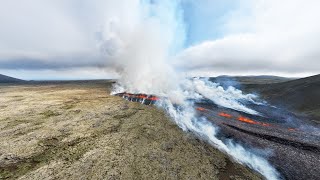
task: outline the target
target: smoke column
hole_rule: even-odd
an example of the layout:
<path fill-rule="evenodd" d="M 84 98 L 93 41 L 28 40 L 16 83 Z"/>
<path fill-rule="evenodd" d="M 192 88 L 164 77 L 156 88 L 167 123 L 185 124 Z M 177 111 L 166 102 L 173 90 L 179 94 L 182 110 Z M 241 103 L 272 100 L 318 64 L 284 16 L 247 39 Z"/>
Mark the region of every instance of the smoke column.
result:
<path fill-rule="evenodd" d="M 204 97 L 208 98 L 218 105 L 252 114 L 258 114 L 260 113 L 244 106 L 241 102 L 246 101 L 255 102 L 255 95 L 244 95 L 241 91 L 234 88 L 223 89 L 221 86 L 201 79 L 189 79 L 185 78 L 170 65 L 174 58 L 175 52 L 182 48 L 185 34 L 185 28 L 183 22 L 183 12 L 179 5 L 181 1 L 165 0 L 158 1 L 154 0 L 131 0 L 129 1 L 121 0 L 116 2 L 122 11 L 114 13 L 114 18 L 108 19 L 101 33 L 102 36 L 100 46 L 106 57 L 121 76 L 114 88 L 114 93 L 124 92 L 153 94 L 164 98 L 159 102 L 158 106 L 166 110 L 176 124 L 185 131 L 190 131 L 207 141 L 214 146 L 228 154 L 239 162 L 247 165 L 259 172 L 268 179 L 278 179 L 278 174 L 274 168 L 264 159 L 256 155 L 245 149 L 240 145 L 232 143 L 232 141 L 224 142 L 216 138 L 217 128 L 205 119 L 196 117 L 192 100 L 198 100 Z M 122 13 L 130 11 L 130 14 Z"/>
<path fill-rule="evenodd" d="M 183 45 L 184 30 L 183 23 L 181 23 L 182 13 L 178 9 L 179 2 L 175 1 L 165 0 L 160 2 L 154 1 L 135 1 L 130 2 L 130 13 L 128 17 L 118 14 L 113 18 L 108 20 L 102 32 L 103 40 L 101 44 L 102 50 L 106 53 L 108 61 L 112 63 L 121 76 L 118 83 L 128 91 L 135 92 L 157 94 L 167 94 L 171 89 L 176 89 L 177 75 L 169 64 L 170 56 Z M 128 6 L 124 2 L 123 6 Z"/>

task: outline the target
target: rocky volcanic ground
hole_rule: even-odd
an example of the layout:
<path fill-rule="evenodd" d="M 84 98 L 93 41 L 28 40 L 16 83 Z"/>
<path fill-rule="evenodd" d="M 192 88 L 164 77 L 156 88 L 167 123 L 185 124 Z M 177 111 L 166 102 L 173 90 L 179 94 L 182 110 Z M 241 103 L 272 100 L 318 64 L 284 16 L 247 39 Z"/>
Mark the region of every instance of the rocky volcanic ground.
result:
<path fill-rule="evenodd" d="M 282 118 L 274 115 L 275 110 L 271 107 L 264 107 L 265 109 L 264 115 L 268 115 L 267 112 L 273 112 L 268 116 L 264 117 L 251 115 L 251 116 L 245 113 L 239 112 L 224 108 L 217 108 L 216 106 L 208 104 L 197 104 L 201 106 L 197 108 L 199 113 L 204 116 L 209 120 L 220 127 L 220 139 L 231 138 L 244 145 L 256 149 L 260 149 L 268 152 L 266 158 L 280 173 L 283 179 L 297 180 L 306 179 L 320 179 L 320 135 L 315 126 L 311 131 L 311 125 L 308 129 L 289 123 L 278 121 L 277 120 Z M 302 124 L 305 125 L 310 121 L 307 121 Z M 285 114 L 284 109 L 281 114 Z"/>
<path fill-rule="evenodd" d="M 247 168 L 233 161 L 222 153 L 197 139 L 193 135 L 183 132 L 160 110 L 153 106 L 148 106 L 137 103 L 129 102 L 119 97 L 109 95 L 110 83 L 102 81 L 84 81 L 82 82 L 51 82 L 20 85 L 6 84 L 0 85 L 0 179 L 261 179 L 261 177 Z"/>
<path fill-rule="evenodd" d="M 223 87 L 228 88 L 228 86 L 233 85 L 248 87 L 252 91 L 258 92 L 263 97 L 272 101 L 271 105 L 267 103 L 256 104 L 251 102 L 243 102 L 246 106 L 259 112 L 259 115 L 253 115 L 221 107 L 209 100 L 204 99 L 196 103 L 199 114 L 220 127 L 219 138 L 227 141 L 231 139 L 258 153 L 270 162 L 280 173 L 282 179 L 320 179 L 320 147 L 319 120 L 316 115 L 319 110 L 319 101 L 320 75 L 294 80 L 284 78 L 274 77 L 235 77 L 236 81 L 229 77 L 211 78 L 212 81 L 220 83 Z M 139 101 L 147 104 L 154 103 L 152 96 L 140 94 L 120 93 L 118 95 L 130 101 Z M 272 100 L 277 100 L 282 102 L 282 106 Z M 279 106 L 274 106 L 273 102 Z M 301 109 L 307 110 L 301 112 Z M 283 96 L 280 99 L 279 95 Z M 286 110 L 291 109 L 295 111 Z"/>

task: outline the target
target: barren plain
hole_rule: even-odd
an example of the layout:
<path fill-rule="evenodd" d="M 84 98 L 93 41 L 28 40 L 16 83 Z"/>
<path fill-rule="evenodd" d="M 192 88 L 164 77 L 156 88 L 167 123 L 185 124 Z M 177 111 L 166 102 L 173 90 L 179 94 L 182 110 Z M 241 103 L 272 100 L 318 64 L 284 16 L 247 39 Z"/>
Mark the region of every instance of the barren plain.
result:
<path fill-rule="evenodd" d="M 106 81 L 74 81 L 70 82 L 42 82 L 18 84 L 0 84 L 0 179 L 147 179 L 262 179 L 259 175 L 242 165 L 233 161 L 227 156 L 189 133 L 184 132 L 176 126 L 164 112 L 154 106 L 148 106 L 133 102 L 129 102 L 119 97 L 109 95 L 112 82 Z"/>

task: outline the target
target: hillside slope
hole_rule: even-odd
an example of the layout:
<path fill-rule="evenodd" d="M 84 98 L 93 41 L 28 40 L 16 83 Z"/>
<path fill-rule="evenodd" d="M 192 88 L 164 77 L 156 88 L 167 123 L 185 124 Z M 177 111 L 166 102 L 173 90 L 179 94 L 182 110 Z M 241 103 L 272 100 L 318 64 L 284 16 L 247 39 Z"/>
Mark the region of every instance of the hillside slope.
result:
<path fill-rule="evenodd" d="M 257 76 L 230 76 L 222 75 L 224 76 L 212 77 L 209 79 L 214 82 L 220 83 L 223 85 L 234 85 L 232 86 L 239 84 L 265 84 L 280 83 L 292 80 L 295 78 L 288 78 L 276 76 L 269 76 L 265 75 Z"/>
<path fill-rule="evenodd" d="M 0 74 L 0 83 L 10 83 L 23 82 L 23 80 L 19 79 L 4 75 Z"/>
<path fill-rule="evenodd" d="M 320 123 L 320 75 L 316 75 L 314 76 L 308 77 L 294 80 L 281 83 L 267 84 L 255 84 L 245 85 L 246 89 L 252 92 L 257 92 L 261 94 L 263 98 L 272 103 L 278 105 L 282 106 L 287 107 L 292 110 L 298 111 L 307 115 L 314 121 Z"/>

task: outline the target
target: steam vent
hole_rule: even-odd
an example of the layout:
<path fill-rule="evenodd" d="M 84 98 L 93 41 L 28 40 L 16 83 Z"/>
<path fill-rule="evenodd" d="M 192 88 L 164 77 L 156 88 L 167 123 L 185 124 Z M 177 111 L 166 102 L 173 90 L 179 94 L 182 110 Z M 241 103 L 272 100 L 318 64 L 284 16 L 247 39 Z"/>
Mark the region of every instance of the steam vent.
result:
<path fill-rule="evenodd" d="M 153 95 L 141 94 L 135 94 L 123 92 L 124 93 L 119 93 L 115 95 L 118 96 L 119 96 L 129 101 L 135 102 L 139 102 L 146 105 L 152 105 L 156 103 L 159 99 L 159 97 Z"/>

